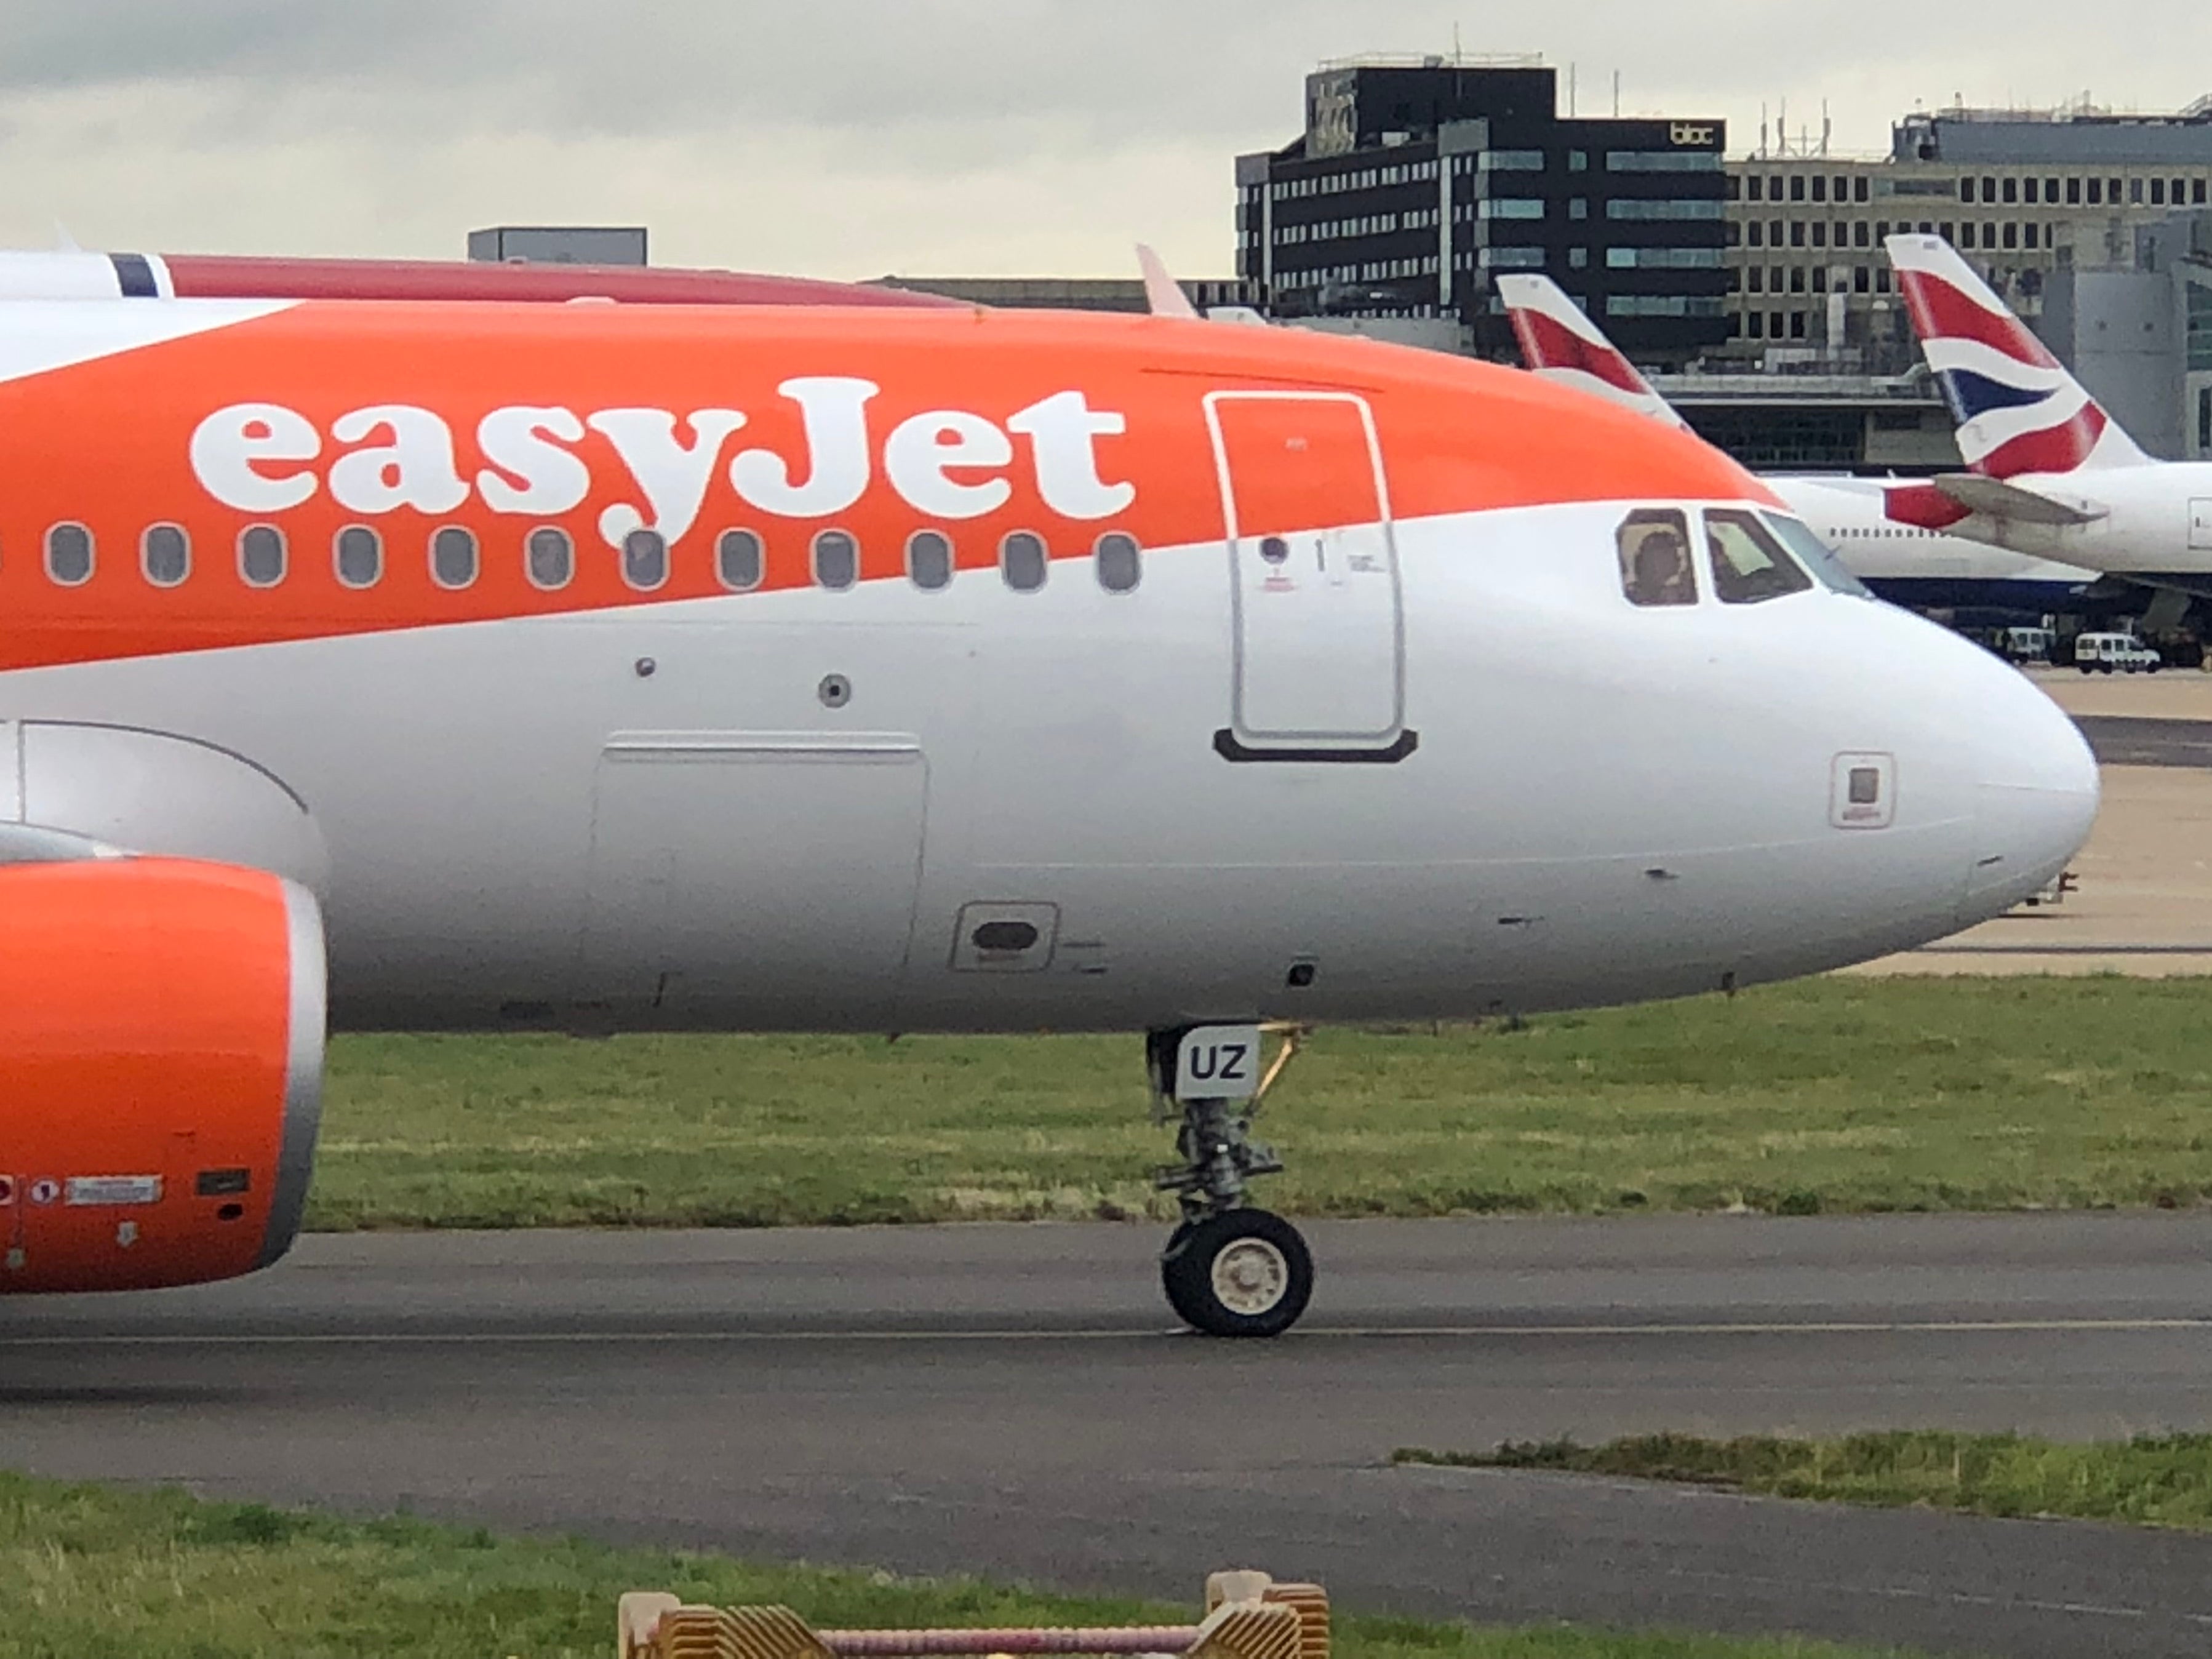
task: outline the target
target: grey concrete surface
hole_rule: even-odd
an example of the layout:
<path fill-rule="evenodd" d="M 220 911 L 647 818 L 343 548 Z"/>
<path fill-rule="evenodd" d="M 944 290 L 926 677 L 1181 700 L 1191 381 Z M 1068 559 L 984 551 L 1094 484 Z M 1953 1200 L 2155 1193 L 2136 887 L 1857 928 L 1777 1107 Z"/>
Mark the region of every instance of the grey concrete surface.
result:
<path fill-rule="evenodd" d="M 2102 765 L 2114 765 L 2212 768 L 2212 720 L 2200 719 L 2077 715 L 2076 721 Z"/>
<path fill-rule="evenodd" d="M 2201 1655 L 2212 1648 L 2212 1540 L 2095 1526 L 1860 1511 L 1556 1476 L 1390 1468 L 1391 1449 L 1674 1428 L 1719 1434 L 1886 1426 L 2014 1427 L 2075 1437 L 2212 1424 L 2212 1217 L 2188 1213 L 1785 1220 L 1746 1218 L 1334 1224 L 1310 1228 L 1324 1274 L 1309 1323 L 1279 1345 L 1224 1346 L 1170 1332 L 1154 1289 L 1151 1231 L 1104 1226 L 606 1236 L 547 1234 L 308 1239 L 292 1262 L 256 1280 L 155 1297 L 0 1303 L 0 1462 L 62 1477 L 181 1481 L 201 1492 L 719 1547 L 745 1554 L 1001 1575 L 1189 1599 L 1206 1570 L 1237 1563 L 1321 1579 L 1348 1608 L 1504 1620 L 1553 1619 L 1808 1633 L 1960 1653 Z"/>

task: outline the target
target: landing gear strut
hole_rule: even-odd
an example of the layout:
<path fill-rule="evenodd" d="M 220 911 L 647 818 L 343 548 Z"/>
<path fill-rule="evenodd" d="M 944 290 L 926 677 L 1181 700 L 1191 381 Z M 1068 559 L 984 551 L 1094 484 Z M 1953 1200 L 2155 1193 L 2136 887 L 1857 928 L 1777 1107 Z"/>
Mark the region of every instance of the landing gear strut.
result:
<path fill-rule="evenodd" d="M 1301 1046 L 1302 1027 L 1247 1025 L 1183 1029 L 1149 1033 L 1146 1059 L 1160 1120 L 1179 1112 L 1182 1122 L 1176 1141 L 1179 1161 L 1157 1171 L 1156 1186 L 1176 1194 L 1185 1218 L 1171 1236 L 1161 1258 L 1163 1289 L 1176 1315 L 1203 1334 L 1234 1338 L 1277 1337 L 1296 1323 L 1309 1303 L 1315 1277 L 1311 1255 L 1298 1231 L 1278 1216 L 1246 1205 L 1247 1182 L 1284 1167 L 1271 1148 L 1250 1138 L 1249 1127 L 1261 1100 Z M 1261 1071 L 1262 1029 L 1283 1038 L 1273 1062 Z"/>

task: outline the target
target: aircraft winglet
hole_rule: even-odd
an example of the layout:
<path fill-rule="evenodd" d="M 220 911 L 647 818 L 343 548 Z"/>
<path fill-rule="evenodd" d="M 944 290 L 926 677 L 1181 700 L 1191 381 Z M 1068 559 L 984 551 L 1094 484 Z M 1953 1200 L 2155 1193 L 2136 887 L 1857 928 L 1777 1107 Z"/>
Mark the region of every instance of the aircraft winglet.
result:
<path fill-rule="evenodd" d="M 1157 252 L 1147 245 L 1139 244 L 1136 251 L 1144 281 L 1149 311 L 1154 315 L 1200 321 L 1199 314 Z"/>

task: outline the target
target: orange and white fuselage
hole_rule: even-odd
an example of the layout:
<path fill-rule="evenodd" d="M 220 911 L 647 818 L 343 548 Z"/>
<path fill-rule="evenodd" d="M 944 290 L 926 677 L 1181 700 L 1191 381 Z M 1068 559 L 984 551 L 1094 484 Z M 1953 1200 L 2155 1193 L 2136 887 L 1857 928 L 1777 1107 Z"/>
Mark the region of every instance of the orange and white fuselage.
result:
<path fill-rule="evenodd" d="M 1911 617 L 1820 586 L 1759 604 L 1722 604 L 1706 568 L 1693 602 L 1649 608 L 1624 594 L 1620 528 L 1635 512 L 1674 513 L 1696 545 L 1705 508 L 1778 509 L 1765 489 L 1697 441 L 1506 371 L 1360 343 L 1150 319 L 969 313 L 161 301 L 0 305 L 0 818 L 131 848 L 268 868 L 319 893 L 327 916 L 333 1020 L 356 1025 L 938 1029 L 1126 1028 L 1266 1013 L 1316 1018 L 1463 1014 L 1658 997 L 1805 973 L 1916 944 L 2008 908 L 2063 867 L 2094 811 L 2095 775 L 2078 736 L 2041 694 L 1984 654 Z M 1880 811 L 1856 811 L 1856 776 L 1879 772 Z"/>

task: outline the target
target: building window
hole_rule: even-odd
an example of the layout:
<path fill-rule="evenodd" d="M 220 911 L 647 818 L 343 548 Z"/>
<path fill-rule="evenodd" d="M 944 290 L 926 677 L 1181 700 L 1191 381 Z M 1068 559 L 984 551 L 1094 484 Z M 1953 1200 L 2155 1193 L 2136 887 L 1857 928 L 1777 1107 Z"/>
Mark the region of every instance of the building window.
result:
<path fill-rule="evenodd" d="M 1790 337 L 1794 339 L 1802 339 L 1807 337 L 1807 312 L 1798 310 L 1790 313 Z"/>
<path fill-rule="evenodd" d="M 2104 181 L 2098 178 L 2089 178 L 2086 182 L 2087 203 L 2091 205 L 2101 205 L 2104 198 Z"/>
<path fill-rule="evenodd" d="M 1826 176 L 1815 175 L 1810 179 L 1810 199 L 1815 203 L 1825 203 L 1827 198 L 1827 179 Z"/>
<path fill-rule="evenodd" d="M 859 551 L 856 538 L 848 532 L 831 529 L 820 532 L 812 538 L 811 553 L 815 584 L 826 589 L 842 591 L 852 587 L 857 580 Z"/>
<path fill-rule="evenodd" d="M 1569 265 L 1571 269 L 1578 270 L 1584 269 L 1588 266 L 1589 250 L 1585 246 L 1575 246 L 1569 249 Z"/>
<path fill-rule="evenodd" d="M 1486 198 L 1477 204 L 1479 218 L 1485 220 L 1531 221 L 1542 220 L 1546 216 L 1547 202 L 1541 198 Z"/>
<path fill-rule="evenodd" d="M 50 580 L 62 586 L 80 586 L 90 580 L 95 566 L 94 540 L 89 529 L 80 523 L 64 522 L 51 526 L 45 538 L 45 567 Z"/>
<path fill-rule="evenodd" d="M 2065 182 L 2065 200 L 2068 205 L 2080 205 L 2082 200 L 2082 180 L 2078 177 L 2069 177 Z"/>
<path fill-rule="evenodd" d="M 936 530 L 922 530 L 909 536 L 905 548 L 908 575 L 915 586 L 928 592 L 946 589 L 953 577 L 954 551 L 949 538 Z"/>
<path fill-rule="evenodd" d="M 383 567 L 383 544 L 378 531 L 366 526 L 354 525 L 340 528 L 332 540 L 333 572 L 341 586 L 360 591 L 374 586 L 380 580 Z"/>
<path fill-rule="evenodd" d="M 1891 292 L 1892 275 L 1890 268 L 1886 265 L 1875 269 L 1875 293 L 1886 295 Z"/>
<path fill-rule="evenodd" d="M 249 587 L 270 588 L 283 582 L 288 562 L 288 549 L 283 532 L 272 525 L 252 525 L 240 532 L 237 544 L 238 567 L 241 580 Z"/>
<path fill-rule="evenodd" d="M 1587 198 L 1577 198 L 1569 200 L 1569 216 L 1571 221 L 1586 221 L 1589 216 L 1589 203 Z"/>
<path fill-rule="evenodd" d="M 2021 228 L 2022 246 L 2026 248 L 2033 250 L 2038 246 L 2038 228 L 2035 222 L 2028 222 L 2022 224 Z"/>
<path fill-rule="evenodd" d="M 141 541 L 142 573 L 149 584 L 160 588 L 174 588 L 185 580 L 190 574 L 191 550 L 188 533 L 178 525 L 163 523 L 152 526 L 144 532 Z"/>
<path fill-rule="evenodd" d="M 1749 337 L 1755 339 L 1762 338 L 1764 335 L 1765 313 L 1756 311 L 1747 313 L 1747 331 Z"/>
<path fill-rule="evenodd" d="M 1868 204 L 1870 199 L 1870 180 L 1865 174 L 1859 174 L 1853 180 L 1853 199 L 1856 204 Z"/>
<path fill-rule="evenodd" d="M 1747 276 L 1747 289 L 1753 294 L 1764 293 L 1764 267 L 1754 265 L 1748 268 Z"/>
<path fill-rule="evenodd" d="M 1984 176 L 1982 180 L 1981 201 L 1984 204 L 1992 204 L 1997 200 L 1997 185 L 1995 178 Z"/>
<path fill-rule="evenodd" d="M 2138 176 L 2127 180 L 2128 201 L 2130 205 L 2141 205 L 2144 199 L 2144 180 Z"/>
<path fill-rule="evenodd" d="M 1116 532 L 1102 536 L 1095 545 L 1094 558 L 1097 577 L 1101 586 L 1109 592 L 1124 593 L 1136 590 L 1141 580 L 1141 553 L 1139 543 L 1130 535 Z"/>
<path fill-rule="evenodd" d="M 1826 221 L 1815 221 L 1811 224 L 1812 245 L 1816 247 L 1825 247 L 1827 244 L 1827 236 L 1828 226 Z"/>
<path fill-rule="evenodd" d="M 1778 340 L 1784 338 L 1784 313 L 1778 310 L 1769 313 L 1769 331 L 1771 337 Z"/>
<path fill-rule="evenodd" d="M 1760 221 L 1749 221 L 1747 227 L 1748 245 L 1756 247 L 1764 246 L 1763 225 Z"/>
<path fill-rule="evenodd" d="M 2191 196 L 2192 204 L 2206 204 L 2208 198 L 2208 180 L 2201 177 L 2192 182 Z"/>
<path fill-rule="evenodd" d="M 758 532 L 744 529 L 732 529 L 722 532 L 716 543 L 717 577 L 724 587 L 733 592 L 750 592 L 760 586 L 764 578 L 764 544 Z"/>
<path fill-rule="evenodd" d="M 2033 177 L 2024 179 L 2021 184 L 2022 200 L 2028 204 L 2034 204 L 2038 199 L 2038 182 Z"/>
<path fill-rule="evenodd" d="M 1806 177 L 1802 174 L 1793 174 L 1789 177 L 1790 200 L 1793 202 L 1803 202 L 1806 198 Z"/>
<path fill-rule="evenodd" d="M 2002 202 L 2006 204 L 2015 204 L 2019 199 L 2018 182 L 2014 177 L 2007 176 L 2002 182 Z"/>
<path fill-rule="evenodd" d="M 1717 248 L 1671 248 L 1615 246 L 1607 249 L 1607 265 L 1613 269 L 1705 270 L 1721 268 L 1723 263 L 1723 251 Z"/>
<path fill-rule="evenodd" d="M 574 547 L 569 535 L 558 526 L 548 526 L 534 528 L 526 540 L 526 574 L 532 585 L 541 591 L 557 591 L 568 586 L 574 576 Z"/>
<path fill-rule="evenodd" d="M 1687 317 L 1717 318 L 1723 313 L 1723 301 L 1715 296 L 1616 295 L 1606 298 L 1605 311 L 1609 317 Z"/>
<path fill-rule="evenodd" d="M 624 536 L 622 550 L 622 566 L 624 580 L 631 588 L 643 592 L 656 590 L 665 583 L 669 574 L 668 546 L 665 537 L 656 529 L 641 526 Z"/>
<path fill-rule="evenodd" d="M 1763 178 L 1759 175 L 1749 175 L 1745 180 L 1747 198 L 1752 201 L 1759 201 L 1764 199 Z"/>
<path fill-rule="evenodd" d="M 1790 245 L 1793 247 L 1802 247 L 1806 246 L 1806 225 L 1804 221 L 1792 220 L 1790 223 Z"/>
<path fill-rule="evenodd" d="M 1542 172 L 1547 165 L 1545 153 L 1539 149 L 1519 149 L 1516 150 L 1487 150 L 1481 152 L 1478 162 L 1478 170 L 1484 173 L 1502 172 Z"/>
<path fill-rule="evenodd" d="M 2166 202 L 2166 181 L 2162 179 L 2154 178 L 2149 180 L 2149 198 L 2152 205 L 2164 205 Z"/>
<path fill-rule="evenodd" d="M 459 590 L 471 586 L 477 578 L 479 565 L 478 546 L 475 534 L 464 526 L 450 526 L 439 528 L 433 535 L 430 548 L 431 573 L 434 582 L 442 589 Z"/>
<path fill-rule="evenodd" d="M 2057 178 L 2046 178 L 2044 181 L 2044 202 L 2048 205 L 2057 205 L 2060 199 L 2060 183 Z"/>
<path fill-rule="evenodd" d="M 1723 160 L 1717 151 L 1686 149 L 1662 151 L 1614 150 L 1606 151 L 1605 162 L 1607 171 L 1622 173 L 1714 173 L 1721 171 Z"/>
<path fill-rule="evenodd" d="M 1569 171 L 1572 173 L 1586 172 L 1589 167 L 1589 152 L 1583 150 L 1577 149 L 1569 151 L 1568 161 Z"/>
<path fill-rule="evenodd" d="M 1871 292 L 1871 271 L 1869 266 L 1859 265 L 1853 268 L 1853 291 L 1858 294 L 1864 295 Z"/>
<path fill-rule="evenodd" d="M 1974 201 L 1976 194 L 1973 179 L 1970 177 L 1962 177 L 1959 182 L 1959 194 L 1961 200 L 1966 202 Z"/>
<path fill-rule="evenodd" d="M 1807 269 L 1801 266 L 1792 266 L 1790 270 L 1790 291 L 1796 293 L 1804 293 L 1807 288 Z"/>

